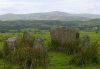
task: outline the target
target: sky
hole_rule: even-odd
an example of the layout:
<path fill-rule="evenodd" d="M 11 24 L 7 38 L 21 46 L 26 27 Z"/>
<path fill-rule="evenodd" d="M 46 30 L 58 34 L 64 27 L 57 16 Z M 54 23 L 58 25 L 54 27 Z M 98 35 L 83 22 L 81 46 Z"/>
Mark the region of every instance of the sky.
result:
<path fill-rule="evenodd" d="M 59 11 L 70 13 L 78 14 L 83 13 L 98 14 L 100 14 L 100 0 L 0 0 L 0 14 L 14 13 L 19 14 L 33 13 L 44 12 Z"/>

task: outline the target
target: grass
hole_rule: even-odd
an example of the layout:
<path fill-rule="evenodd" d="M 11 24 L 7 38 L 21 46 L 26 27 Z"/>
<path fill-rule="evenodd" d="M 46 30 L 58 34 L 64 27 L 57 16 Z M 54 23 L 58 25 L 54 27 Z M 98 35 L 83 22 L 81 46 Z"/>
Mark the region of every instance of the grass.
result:
<path fill-rule="evenodd" d="M 50 60 L 48 69 L 66 69 L 70 67 L 73 69 L 100 69 L 100 65 L 98 64 L 99 65 L 94 64 L 88 65 L 85 67 L 79 67 L 75 65 L 69 65 L 68 63 L 70 59 L 71 56 L 69 56 L 65 54 L 60 52 L 56 52 L 53 51 L 48 53 L 50 55 L 48 55 Z M 23 33 L 0 33 L 0 41 L 1 39 L 0 46 L 0 50 L 2 50 L 3 45 L 2 41 L 6 40 L 5 39 L 5 38 L 18 36 L 22 34 Z M 18 65 L 10 64 L 2 59 L 0 59 L 0 69 L 19 69 Z M 99 40 L 100 42 L 100 33 L 90 32 L 81 32 L 80 36 L 81 34 L 81 38 L 85 35 L 89 35 L 90 36 L 92 41 L 95 40 Z M 38 32 L 32 35 L 35 35 L 35 37 L 42 37 L 46 39 L 45 44 L 45 46 L 49 46 L 48 45 L 50 41 L 50 36 L 48 32 L 44 32 L 42 33 Z M 38 68 L 36 69 L 40 69 L 42 68 Z"/>
<path fill-rule="evenodd" d="M 95 40 L 100 40 L 100 31 L 99 33 L 93 32 L 81 32 L 80 36 L 83 37 L 85 35 L 91 36 L 90 37 L 92 41 Z"/>
<path fill-rule="evenodd" d="M 97 65 L 93 64 L 92 66 L 92 64 L 85 67 L 80 67 L 73 65 L 69 65 L 68 62 L 71 56 L 70 57 L 63 53 L 57 52 L 50 52 L 49 55 L 50 60 L 51 58 L 50 63 L 50 67 L 47 69 L 66 69 L 70 67 L 73 69 L 100 69 L 100 65 Z"/>
<path fill-rule="evenodd" d="M 50 52 L 49 55 L 50 61 L 49 65 L 50 63 L 49 69 L 66 69 L 67 67 L 66 68 L 68 56 L 65 55 L 65 54 L 58 52 Z"/>
<path fill-rule="evenodd" d="M 2 59 L 0 59 L 0 69 L 19 69 L 19 66 L 18 65 L 10 64 L 4 60 Z"/>

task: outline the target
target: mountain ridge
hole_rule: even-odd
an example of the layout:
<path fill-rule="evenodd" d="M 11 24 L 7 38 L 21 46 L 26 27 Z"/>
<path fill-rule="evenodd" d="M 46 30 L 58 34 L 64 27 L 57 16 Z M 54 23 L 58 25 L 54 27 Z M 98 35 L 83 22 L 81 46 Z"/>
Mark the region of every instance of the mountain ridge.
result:
<path fill-rule="evenodd" d="M 49 12 L 35 13 L 21 14 L 17 14 L 9 13 L 1 15 L 0 16 L 0 20 L 4 21 L 8 21 L 21 20 L 56 20 L 69 21 L 80 20 L 81 21 L 93 19 L 100 18 L 100 15 L 92 14 L 72 14 L 65 12 L 55 11 L 51 11 L 53 12 Z"/>

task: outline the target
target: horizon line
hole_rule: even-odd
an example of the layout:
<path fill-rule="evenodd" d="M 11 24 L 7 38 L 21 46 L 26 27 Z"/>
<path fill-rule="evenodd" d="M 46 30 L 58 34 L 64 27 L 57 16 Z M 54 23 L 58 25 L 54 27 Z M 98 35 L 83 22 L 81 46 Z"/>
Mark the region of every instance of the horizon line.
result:
<path fill-rule="evenodd" d="M 14 14 L 32 14 L 41 13 L 45 13 L 56 12 L 60 12 L 68 14 L 91 14 L 96 15 L 100 15 L 100 14 L 92 13 L 73 13 L 62 11 L 42 11 L 40 12 L 35 12 L 23 13 L 15 13 L 13 12 L 0 14 L 1 15 Z"/>

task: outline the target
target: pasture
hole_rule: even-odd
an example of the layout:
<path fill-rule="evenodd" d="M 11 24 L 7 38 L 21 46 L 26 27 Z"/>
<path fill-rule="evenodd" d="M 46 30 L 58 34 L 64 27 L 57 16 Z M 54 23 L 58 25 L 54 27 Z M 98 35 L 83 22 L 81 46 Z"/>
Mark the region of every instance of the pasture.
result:
<path fill-rule="evenodd" d="M 80 66 L 81 67 L 74 65 L 68 63 L 71 57 L 72 56 L 69 56 L 64 53 L 52 51 L 51 50 L 48 54 L 48 56 L 50 60 L 48 61 L 50 61 L 49 64 L 48 69 L 67 69 L 71 67 L 73 69 L 100 69 L 100 64 L 91 64 L 84 67 Z M 6 39 L 10 37 L 15 37 L 20 36 L 23 34 L 21 33 L 0 33 L 0 50 L 4 50 L 2 49 L 3 47 L 3 43 L 5 40 Z M 13 64 L 11 64 L 3 59 L 1 55 L 0 57 L 1 58 L 0 61 L 0 69 L 20 69 L 20 66 Z M 45 46 L 48 46 L 46 47 L 50 46 L 50 42 L 51 44 L 50 39 L 51 41 L 50 37 L 50 33 L 48 32 L 35 32 L 31 34 L 34 35 L 36 37 L 43 37 L 45 40 Z M 91 41 L 95 41 L 96 40 L 100 41 L 100 33 L 98 32 L 99 33 L 93 32 L 80 32 L 80 36 L 81 38 L 85 35 L 89 35 L 91 39 Z M 37 67 L 37 69 L 42 69 L 39 67 Z M 100 47 L 99 48 L 100 50 Z"/>

